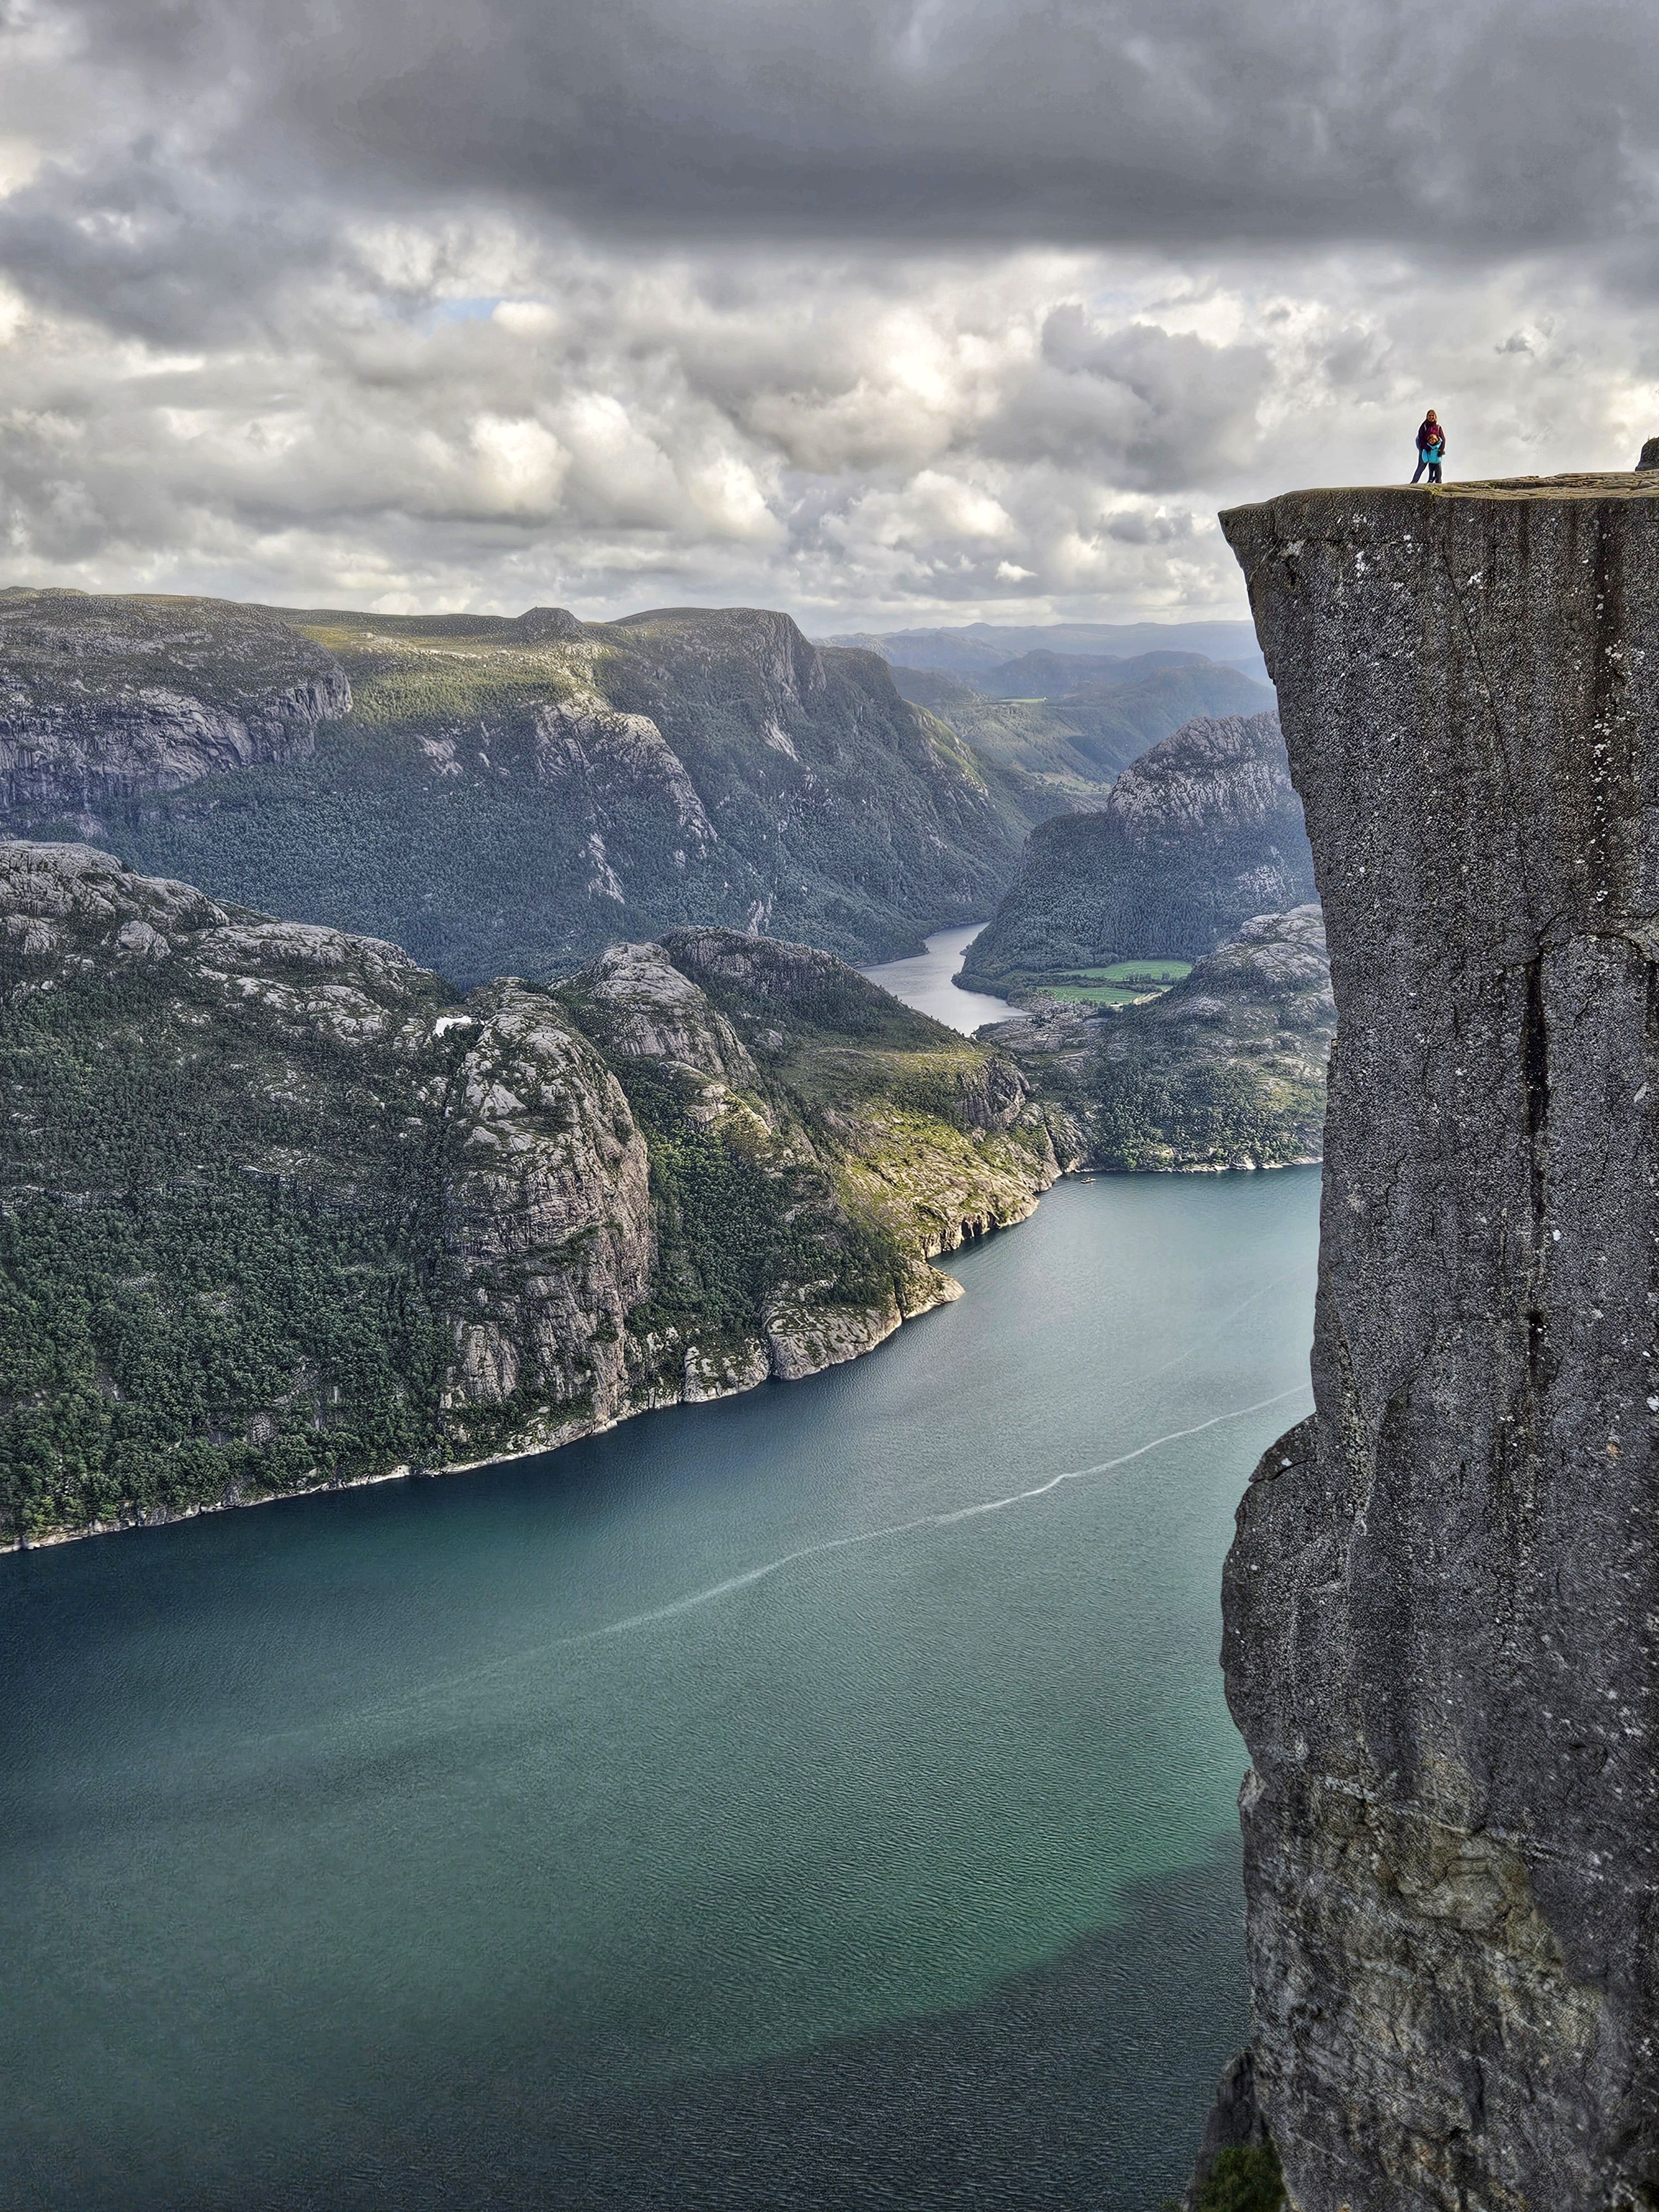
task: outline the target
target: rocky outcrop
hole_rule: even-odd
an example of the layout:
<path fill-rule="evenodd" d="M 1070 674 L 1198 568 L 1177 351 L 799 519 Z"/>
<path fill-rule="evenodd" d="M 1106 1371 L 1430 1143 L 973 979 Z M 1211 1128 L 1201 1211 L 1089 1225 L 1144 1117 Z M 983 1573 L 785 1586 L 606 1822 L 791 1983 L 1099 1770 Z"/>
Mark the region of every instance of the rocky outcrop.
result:
<path fill-rule="evenodd" d="M 760 1081 L 755 1063 L 732 1027 L 696 981 L 678 967 L 662 945 L 623 945 L 609 949 L 586 975 L 585 982 L 593 999 L 611 1018 L 605 1029 L 606 1042 L 613 1053 L 676 1068 L 708 1085 L 757 1091 Z M 756 941 L 739 939 L 746 947 Z"/>
<path fill-rule="evenodd" d="M 533 710 L 535 740 L 532 766 L 538 782 L 564 790 L 595 820 L 610 821 L 618 808 L 638 804 L 641 793 L 666 805 L 692 850 L 702 856 L 717 842 L 717 833 L 684 767 L 648 715 L 614 712 L 597 696 L 574 696 L 538 704 Z M 451 738 L 447 757 L 453 764 L 457 748 Z"/>
<path fill-rule="evenodd" d="M 1048 1000 L 1019 1018 L 980 1032 L 1012 1056 L 1043 1109 L 1057 1153 L 1066 1164 L 1115 1171 L 1191 1171 L 1313 1164 L 1322 1157 L 1326 1066 L 1335 1018 L 1320 908 L 1305 904 L 1284 914 L 1256 916 L 1180 981 L 1154 998 L 1115 1012 Z"/>
<path fill-rule="evenodd" d="M 1659 493 L 1648 475 L 1293 495 L 1222 519 L 1247 578 L 1316 860 L 1340 1021 L 1329 1096 L 1313 1416 L 1266 1455 L 1243 1504 L 1224 1588 L 1227 1692 L 1253 1760 L 1243 1796 L 1255 2084 L 1299 2212 L 1608 2212 L 1659 2202 L 1659 1777 L 1652 1741 L 1659 1668 L 1655 1256 L 1659 1237 Z"/>
<path fill-rule="evenodd" d="M 1276 715 L 1194 720 L 1141 755 L 1119 778 L 1099 811 L 1059 816 L 1032 830 L 1014 881 L 991 922 L 969 947 L 963 971 L 963 981 L 1018 995 L 1040 986 L 1045 975 L 1151 957 L 1194 959 L 1211 952 L 1250 916 L 1303 903 L 1313 896 L 1311 860 Z"/>
<path fill-rule="evenodd" d="M 234 908 L 180 884 L 140 877 L 91 847 L 0 842 L 0 1542 L 34 1541 L 416 1467 L 432 1469 L 557 1445 L 646 1408 L 805 1376 L 872 1348 L 908 1318 L 960 1294 L 927 1256 L 1027 1212 L 1057 1171 L 1042 1121 L 1011 1062 L 908 1011 L 828 955 L 715 930 L 612 950 L 558 994 L 507 978 L 460 997 L 392 945 Z"/>
<path fill-rule="evenodd" d="M 1269 2133 L 1256 2098 L 1252 2056 L 1248 2050 L 1231 2061 L 1221 2076 L 1188 2185 L 1182 2201 L 1181 2212 L 1201 2212 L 1201 2204 L 1218 2161 L 1225 2154 L 1269 2142 Z"/>
<path fill-rule="evenodd" d="M 455 1134 L 444 1188 L 443 1243 L 455 1280 L 454 1352 L 441 1398 L 449 1440 L 459 1455 L 471 1443 L 471 1408 L 485 1410 L 484 1443 L 499 1437 L 502 1409 L 513 1409 L 512 1445 L 520 1450 L 552 1445 L 612 1422 L 629 1408 L 628 1318 L 648 1291 L 654 1252 L 649 1205 L 647 1151 L 616 1078 L 543 994 L 508 981 L 473 994 L 456 1030 L 464 1049 L 447 1083 L 443 1109 Z"/>
<path fill-rule="evenodd" d="M 290 625 L 260 610 L 210 599 L 104 596 L 13 588 L 0 592 L 0 813 L 17 817 L 88 818 L 112 801 L 179 790 L 216 771 L 303 757 L 312 751 L 317 723 L 350 711 L 349 684 L 335 658 Z"/>

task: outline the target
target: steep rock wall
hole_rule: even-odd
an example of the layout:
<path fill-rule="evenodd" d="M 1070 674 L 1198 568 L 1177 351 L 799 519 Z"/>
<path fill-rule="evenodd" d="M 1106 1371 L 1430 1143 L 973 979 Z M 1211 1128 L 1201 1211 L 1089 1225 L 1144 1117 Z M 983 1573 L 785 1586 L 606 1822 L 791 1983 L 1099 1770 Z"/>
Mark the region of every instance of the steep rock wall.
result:
<path fill-rule="evenodd" d="M 1224 1589 L 1227 1691 L 1254 1761 L 1243 1797 L 1256 2083 L 1298 2212 L 1595 2212 L 1659 2203 L 1654 1705 L 1659 1626 L 1654 1451 L 1659 1068 L 1659 486 L 1637 475 L 1291 495 L 1222 518 L 1246 575 L 1308 823 L 1328 937 L 1339 1026 L 1330 1085 L 1312 1418 L 1266 1455 L 1243 1503 Z"/>
<path fill-rule="evenodd" d="M 318 723 L 350 712 L 350 684 L 332 656 L 264 611 L 213 599 L 105 596 L 13 587 L 0 592 L 0 813 L 84 815 L 108 802 L 179 790 L 218 770 L 307 757 Z"/>

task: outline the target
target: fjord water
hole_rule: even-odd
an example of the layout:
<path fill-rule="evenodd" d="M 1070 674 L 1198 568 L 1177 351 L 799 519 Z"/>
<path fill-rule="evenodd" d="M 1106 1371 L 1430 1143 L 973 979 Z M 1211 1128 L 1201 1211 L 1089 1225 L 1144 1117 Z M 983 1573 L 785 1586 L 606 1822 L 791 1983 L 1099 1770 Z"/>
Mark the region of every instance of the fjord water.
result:
<path fill-rule="evenodd" d="M 143 2212 L 633 2208 L 1147 2212 L 1181 2180 L 1216 2072 L 1243 2038 L 1244 1999 L 1234 1797 L 1245 1761 L 1220 1697 L 1217 1579 L 1235 1504 L 1258 1452 L 1305 1409 L 1318 1178 L 1308 1173 L 1066 1182 L 1024 1224 L 952 1261 L 969 1293 L 848 1368 L 714 1405 L 653 1414 L 559 1454 L 476 1473 L 307 1498 L 0 1559 L 3 1719 L 0 2203 Z"/>
<path fill-rule="evenodd" d="M 867 976 L 912 1007 L 969 1035 L 984 1024 L 1012 1018 L 1018 1010 L 1000 998 L 958 988 L 953 980 L 962 965 L 968 948 L 985 925 L 981 923 L 932 933 L 925 939 L 926 952 L 863 970 Z"/>

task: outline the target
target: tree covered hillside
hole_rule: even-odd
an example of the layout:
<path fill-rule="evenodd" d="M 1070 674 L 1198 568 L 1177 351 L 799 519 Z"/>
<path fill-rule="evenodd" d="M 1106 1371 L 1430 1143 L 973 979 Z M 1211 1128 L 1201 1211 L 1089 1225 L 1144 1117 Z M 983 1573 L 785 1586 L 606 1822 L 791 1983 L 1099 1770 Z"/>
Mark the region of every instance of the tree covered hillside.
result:
<path fill-rule="evenodd" d="M 1145 752 L 1122 774 L 1099 810 L 1057 816 L 1032 830 L 1013 883 L 990 924 L 970 945 L 962 975 L 964 983 L 1004 994 L 1030 992 L 1054 975 L 1161 957 L 1191 961 L 1208 954 L 1251 915 L 1298 905 L 1315 897 L 1310 851 L 1275 714 L 1195 720 Z"/>
<path fill-rule="evenodd" d="M 26 1541 L 417 1467 L 434 1468 L 559 1443 L 645 1407 L 807 1374 L 860 1352 L 955 1289 L 924 1261 L 971 1231 L 1021 1217 L 1056 1171 L 1045 1125 L 1008 1060 L 907 1010 L 831 956 L 713 929 L 611 950 L 558 993 L 507 981 L 460 994 L 391 945 L 234 908 L 181 884 L 139 878 L 88 846 L 8 842 L 0 848 L 0 1542 Z"/>
<path fill-rule="evenodd" d="M 568 971 L 606 943 L 707 921 L 799 938 L 862 959 L 914 948 L 923 929 L 982 917 L 1012 873 L 1021 827 L 972 751 L 941 722 L 901 699 L 876 655 L 813 647 L 786 617 L 758 611 L 670 610 L 590 626 L 556 609 L 515 617 L 395 617 L 236 607 L 226 602 L 108 599 L 58 592 L 25 593 L 31 640 L 27 696 L 0 734 L 0 775 L 9 769 L 14 833 L 94 837 L 138 867 L 196 882 L 213 896 L 390 939 L 463 984 L 507 970 L 539 977 Z M 188 744 L 181 733 L 210 715 L 236 725 L 238 714 L 269 740 Z M 272 660 L 311 680 L 280 730 L 269 702 Z M 0 624 L 0 675 L 21 698 L 21 667 Z M 76 641 L 95 629 L 107 648 L 90 658 Z M 49 727 L 58 750 L 42 769 L 39 732 Z"/>
<path fill-rule="evenodd" d="M 1322 1153 L 1327 1066 L 1336 1021 L 1322 910 L 1310 903 L 1285 913 L 1258 915 L 1160 996 L 1115 1012 L 1091 1012 L 1077 1004 L 1044 1002 L 1021 1019 L 981 1033 L 1012 1054 L 1044 1108 L 1056 1150 L 1065 1164 L 1134 1172 L 1269 1167 L 1317 1161 Z"/>

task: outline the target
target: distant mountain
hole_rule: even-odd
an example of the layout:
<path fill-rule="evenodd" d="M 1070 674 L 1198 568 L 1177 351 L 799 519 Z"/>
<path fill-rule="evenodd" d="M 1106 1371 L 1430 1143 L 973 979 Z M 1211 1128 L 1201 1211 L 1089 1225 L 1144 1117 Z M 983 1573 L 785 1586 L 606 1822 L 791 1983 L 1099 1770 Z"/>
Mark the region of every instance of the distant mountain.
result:
<path fill-rule="evenodd" d="M 1336 1020 L 1320 907 L 1309 903 L 1285 912 L 1256 916 L 1157 1000 L 1111 1014 L 1089 1014 L 1078 1006 L 1046 1004 L 1022 1019 L 980 1032 L 1013 1057 L 1044 1109 L 1057 1152 L 1064 1164 L 1129 1171 L 1275 1166 L 1322 1158 L 1327 1063 Z"/>
<path fill-rule="evenodd" d="M 893 668 L 894 681 L 904 696 L 942 719 L 977 758 L 999 796 L 1007 793 L 1026 827 L 1066 808 L 1099 805 L 1115 775 L 1142 752 L 1195 716 L 1251 715 L 1272 708 L 1273 694 L 1236 670 L 1194 657 L 1156 654 L 1104 665 L 1129 672 L 1123 681 L 1112 675 L 1048 696 L 1024 691 L 1006 698 L 989 695 L 989 684 L 1018 669 L 1018 681 L 1055 680 L 1056 655 L 1028 655 L 981 678 L 963 678 L 939 671 Z M 1059 672 L 1079 664 L 1066 660 Z"/>
<path fill-rule="evenodd" d="M 1127 657 L 1078 654 L 1036 650 L 1018 655 L 967 680 L 987 696 L 1059 699 L 1081 690 L 1124 688 L 1170 668 L 1187 665 L 1217 666 L 1207 656 L 1164 650 Z"/>
<path fill-rule="evenodd" d="M 1027 626 L 987 623 L 851 634 L 829 638 L 825 643 L 874 650 L 894 665 L 944 669 L 954 674 L 971 676 L 1032 650 L 1090 656 L 1133 656 L 1157 650 L 1195 653 L 1240 667 L 1263 682 L 1267 675 L 1251 623 L 1243 622 L 1141 623 L 1123 624 L 1067 623 Z"/>
<path fill-rule="evenodd" d="M 1276 714 L 1263 712 L 1246 718 L 1194 719 L 1144 752 L 1122 773 L 1100 810 L 1056 816 L 1033 830 L 1012 885 L 990 923 L 969 948 L 963 972 L 963 984 L 1007 994 L 1040 986 L 1042 975 L 1143 957 L 1201 958 L 1255 913 L 1288 909 L 1315 896 L 1310 854 Z"/>
<path fill-rule="evenodd" d="M 264 910 L 386 938 L 461 983 L 508 971 L 538 978 L 568 971 L 606 944 L 689 923 L 719 923 L 799 938 L 865 961 L 915 949 L 924 930 L 982 918 L 1011 877 L 1030 806 L 1013 797 L 945 725 L 902 700 L 875 654 L 812 647 L 786 616 L 755 610 L 665 610 L 593 625 L 553 608 L 517 617 L 393 617 L 252 607 L 222 601 L 13 590 L 0 595 L 0 829 L 105 842 L 137 866 Z"/>
<path fill-rule="evenodd" d="M 463 997 L 390 944 L 234 908 L 179 883 L 144 878 L 91 847 L 0 841 L 0 1547 L 562 1443 L 638 1411 L 807 1375 L 860 1352 L 957 1288 L 926 1258 L 1027 1212 L 1057 1172 L 1045 1125 L 1009 1060 L 909 1010 L 829 955 L 716 929 L 613 948 L 558 991 L 500 980 Z"/>
<path fill-rule="evenodd" d="M 1086 750 L 1110 774 L 1130 764 L 1148 749 L 1195 718 L 1249 717 L 1273 711 L 1273 690 L 1234 670 L 1208 663 L 1191 662 L 1163 668 L 1131 684 L 1092 684 L 1073 690 L 1049 704 L 1075 724 Z"/>

